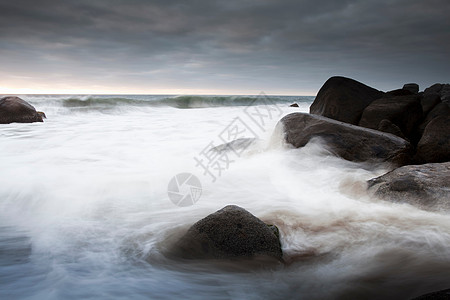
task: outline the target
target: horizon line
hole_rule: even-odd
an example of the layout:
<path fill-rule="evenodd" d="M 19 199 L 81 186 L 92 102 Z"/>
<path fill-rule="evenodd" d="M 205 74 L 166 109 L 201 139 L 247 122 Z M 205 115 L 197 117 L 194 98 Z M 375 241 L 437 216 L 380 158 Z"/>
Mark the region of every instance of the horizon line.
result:
<path fill-rule="evenodd" d="M 155 93 L 154 94 L 150 93 L 1 93 L 0 91 L 0 95 L 5 96 L 10 95 L 14 96 L 21 95 L 80 95 L 87 96 L 85 95 L 102 96 L 108 95 L 139 96 L 151 95 L 158 96 L 258 96 L 262 94 L 269 96 L 289 96 L 296 97 L 294 96 L 314 97 L 318 95 L 284 94 L 269 94 L 265 93 L 253 94 L 204 94 L 200 93 L 196 94 L 195 93 L 191 94 L 183 93 L 177 94 Z"/>

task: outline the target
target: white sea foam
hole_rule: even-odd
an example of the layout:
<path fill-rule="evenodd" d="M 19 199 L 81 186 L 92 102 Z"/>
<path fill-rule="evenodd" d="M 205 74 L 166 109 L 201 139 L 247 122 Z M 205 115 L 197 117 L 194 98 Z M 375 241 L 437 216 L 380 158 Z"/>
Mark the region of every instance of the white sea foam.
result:
<path fill-rule="evenodd" d="M 372 199 L 365 191 L 365 181 L 383 173 L 383 169 L 370 170 L 359 165 L 328 155 L 320 144 L 312 143 L 301 149 L 286 148 L 278 139 L 270 139 L 278 117 L 266 122 L 265 131 L 248 124 L 262 140 L 258 147 L 236 158 L 214 183 L 197 165 L 194 158 L 223 132 L 234 119 L 243 115 L 244 106 L 220 107 L 184 110 L 165 106 L 129 106 L 84 111 L 61 105 L 61 98 L 55 97 L 53 102 L 46 98 L 30 98 L 38 110 L 46 111 L 48 118 L 44 123 L 3 125 L 0 129 L 0 298 L 59 299 L 79 298 L 188 299 L 405 299 L 430 290 L 447 288 L 450 271 L 450 219 L 447 215 L 422 211 L 413 207 Z M 207 265 L 177 265 L 161 254 L 169 238 L 181 233 L 197 220 L 228 204 L 240 205 L 262 219 L 279 227 L 287 265 L 270 270 L 246 273 L 217 270 Z M 168 198 L 167 185 L 172 177 L 182 171 L 196 174 L 203 186 L 202 196 L 195 205 L 181 208 L 174 205 Z M 307 111 L 309 103 L 300 103 L 300 108 L 282 107 L 282 115 L 295 111 Z"/>

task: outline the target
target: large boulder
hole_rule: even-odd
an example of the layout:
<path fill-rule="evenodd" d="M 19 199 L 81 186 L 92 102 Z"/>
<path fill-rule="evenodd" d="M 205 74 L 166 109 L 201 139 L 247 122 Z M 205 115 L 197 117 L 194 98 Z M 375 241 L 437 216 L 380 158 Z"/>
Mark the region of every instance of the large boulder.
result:
<path fill-rule="evenodd" d="M 18 97 L 11 96 L 0 99 L 0 124 L 18 123 L 22 123 L 43 122 L 43 118 L 45 118 L 45 114 L 41 112 L 37 112 L 35 108 L 27 102 Z"/>
<path fill-rule="evenodd" d="M 323 117 L 304 113 L 293 113 L 282 118 L 277 126 L 283 126 L 285 141 L 297 148 L 305 146 L 312 138 L 319 138 L 324 141 L 328 150 L 334 154 L 347 160 L 361 162 L 387 162 L 397 166 L 406 164 L 410 161 L 411 151 L 410 143 L 403 139 L 394 135 L 370 129 L 352 125 Z M 280 132 L 278 127 L 276 132 Z"/>
<path fill-rule="evenodd" d="M 377 178 L 368 181 L 369 191 L 373 193 L 380 198 L 394 202 L 407 203 L 417 206 L 423 209 L 438 211 L 442 210 L 446 211 L 450 211 L 450 162 L 445 163 L 440 163 L 403 166 Z"/>
<path fill-rule="evenodd" d="M 319 91 L 313 103 L 310 107 L 310 113 L 313 114 L 323 116 L 340 121 L 357 125 L 364 109 L 373 101 L 383 96 L 383 92 L 377 90 L 352 79 L 343 77 L 336 76 L 328 79 Z"/>
<path fill-rule="evenodd" d="M 425 162 L 443 162 L 450 161 L 450 115 L 446 115 L 437 117 L 430 121 L 426 127 L 422 136 L 418 144 L 416 156 Z"/>
<path fill-rule="evenodd" d="M 405 96 L 384 97 L 376 100 L 366 107 L 359 122 L 359 126 L 380 130 L 380 124 L 383 120 L 387 120 L 396 125 L 409 140 L 417 142 L 418 138 L 416 133 L 416 129 L 423 117 L 421 102 L 421 98 L 416 95 L 409 95 Z"/>
<path fill-rule="evenodd" d="M 233 205 L 229 205 L 214 213 L 195 223 L 180 240 L 176 243 L 172 254 L 185 259 L 249 259 L 257 257 L 266 257 L 278 261 L 282 261 L 282 253 L 278 230 L 275 226 L 266 224 L 241 207 Z"/>

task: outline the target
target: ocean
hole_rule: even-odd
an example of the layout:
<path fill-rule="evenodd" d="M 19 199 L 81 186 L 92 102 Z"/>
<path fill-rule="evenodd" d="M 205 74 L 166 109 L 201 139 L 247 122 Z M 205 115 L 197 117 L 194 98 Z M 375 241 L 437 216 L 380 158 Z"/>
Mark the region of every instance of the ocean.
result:
<path fill-rule="evenodd" d="M 292 112 L 308 112 L 314 96 L 267 96 L 262 94 L 253 96 L 87 95 L 25 95 L 19 96 L 47 114 L 44 123 L 0 125 L 0 299 L 408 299 L 430 291 L 448 288 L 450 277 L 450 217 L 445 214 L 424 211 L 411 206 L 378 200 L 366 192 L 366 181 L 387 172 L 385 165 L 372 168 L 333 156 L 319 143 L 312 143 L 298 150 L 283 144 L 281 134 L 273 129 L 280 118 Z M 239 205 L 264 221 L 278 226 L 286 264 L 254 270 L 232 265 L 224 269 L 205 262 L 180 263 L 164 255 L 173 240 L 198 220 L 229 204 Z M 254 143 L 219 153 L 209 151 L 214 147 L 245 137 Z M 180 185 L 179 178 L 195 178 L 195 189 Z M 300 107 L 289 107 L 296 102 Z"/>

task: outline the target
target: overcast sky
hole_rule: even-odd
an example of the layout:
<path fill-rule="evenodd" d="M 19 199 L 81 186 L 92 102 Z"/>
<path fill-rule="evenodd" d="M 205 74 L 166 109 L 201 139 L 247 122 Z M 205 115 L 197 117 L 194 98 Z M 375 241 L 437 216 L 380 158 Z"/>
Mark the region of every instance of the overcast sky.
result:
<path fill-rule="evenodd" d="M 408 82 L 418 82 L 422 89 L 436 82 L 450 82 L 450 0 L 370 0 L 364 1 L 342 0 L 219 0 L 146 0 L 64 0 L 45 1 L 28 0 L 0 0 L 0 64 L 1 68 L 0 93 L 27 92 L 148 93 L 193 94 L 272 94 L 315 95 L 325 80 L 334 75 L 345 75 L 382 90 L 395 89 Z"/>

